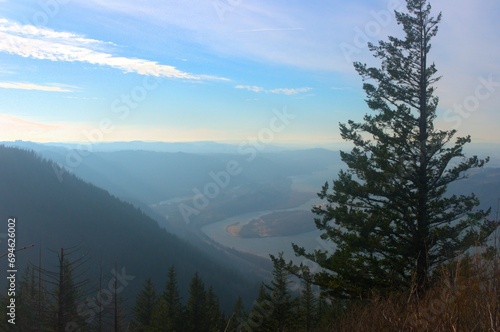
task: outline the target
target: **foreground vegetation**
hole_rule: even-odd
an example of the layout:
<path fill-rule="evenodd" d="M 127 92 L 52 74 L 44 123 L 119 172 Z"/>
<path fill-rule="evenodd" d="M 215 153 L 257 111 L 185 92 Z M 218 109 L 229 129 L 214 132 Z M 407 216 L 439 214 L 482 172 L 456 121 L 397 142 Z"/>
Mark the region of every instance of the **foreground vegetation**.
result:
<path fill-rule="evenodd" d="M 351 307 L 342 314 L 330 331 L 342 332 L 347 331 L 444 331 L 488 331 L 495 332 L 500 330 L 500 257 L 498 254 L 487 259 L 479 256 L 466 256 L 443 268 L 436 273 L 436 277 L 431 288 L 419 297 L 406 293 L 397 293 L 387 297 L 382 297 L 375 295 L 369 300 L 358 303 L 354 302 Z"/>
<path fill-rule="evenodd" d="M 225 312 L 221 309 L 218 298 L 211 287 L 207 286 L 197 273 L 192 277 L 186 299 L 181 298 L 175 268 L 171 267 L 162 290 L 158 290 L 149 278 L 132 306 L 128 308 L 123 299 L 126 294 L 120 294 L 120 277 L 116 288 L 109 288 L 110 297 L 104 296 L 94 301 L 95 306 L 82 311 L 82 304 L 92 302 L 88 287 L 74 262 L 63 262 L 62 268 L 48 276 L 48 272 L 29 268 L 19 284 L 16 325 L 8 324 L 4 318 L 0 323 L 0 331 L 158 331 L 229 332 L 253 331 L 257 332 L 314 331 L 346 332 L 351 331 L 495 331 L 500 331 L 500 254 L 498 250 L 490 253 L 465 255 L 433 272 L 432 287 L 418 297 L 410 290 L 383 296 L 374 292 L 370 298 L 342 300 L 327 297 L 309 282 L 297 279 L 290 271 L 291 263 L 286 263 L 281 256 L 274 257 L 275 264 L 272 282 L 263 283 L 256 300 L 247 310 L 241 298 L 236 301 L 232 312 Z M 7 297 L 0 296 L 1 305 L 6 305 Z M 63 284 L 59 284 L 60 273 L 65 275 Z M 103 288 L 96 293 L 104 295 Z"/>

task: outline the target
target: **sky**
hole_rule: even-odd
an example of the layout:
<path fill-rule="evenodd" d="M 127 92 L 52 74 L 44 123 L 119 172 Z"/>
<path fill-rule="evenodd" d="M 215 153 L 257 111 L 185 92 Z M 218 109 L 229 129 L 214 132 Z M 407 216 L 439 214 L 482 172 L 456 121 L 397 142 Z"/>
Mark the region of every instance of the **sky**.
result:
<path fill-rule="evenodd" d="M 338 122 L 362 121 L 363 115 L 371 112 L 366 105 L 361 79 L 352 66 L 355 61 L 378 65 L 365 44 L 386 39 L 388 35 L 402 36 L 393 14 L 394 9 L 405 11 L 404 0 L 324 0 L 320 1 L 280 0 L 271 1 L 253 0 L 0 0 L 0 141 L 68 142 L 153 141 L 213 141 L 237 143 L 253 140 L 263 143 L 327 146 L 341 141 Z M 474 142 L 500 142 L 500 4 L 498 0 L 436 0 L 431 2 L 435 14 L 442 12 L 443 17 L 430 54 L 442 78 L 437 84 L 436 95 L 440 98 L 436 126 L 443 129 L 457 129 L 459 135 L 471 135 Z"/>

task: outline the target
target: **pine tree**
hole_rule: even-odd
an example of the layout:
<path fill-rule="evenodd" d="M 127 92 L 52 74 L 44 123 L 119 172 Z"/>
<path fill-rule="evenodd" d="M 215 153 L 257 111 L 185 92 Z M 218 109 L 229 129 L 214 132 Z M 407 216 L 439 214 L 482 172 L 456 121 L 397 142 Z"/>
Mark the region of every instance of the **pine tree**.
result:
<path fill-rule="evenodd" d="M 37 310 L 39 307 L 39 300 L 42 306 L 46 305 L 48 300 L 46 296 L 46 292 L 39 284 L 35 269 L 29 265 L 28 266 L 23 275 L 18 287 L 17 312 L 18 319 L 16 325 L 20 331 L 37 330 L 43 330 L 43 324 L 46 320 L 43 314 L 44 310 Z M 41 291 L 40 298 L 39 295 L 39 291 Z"/>
<path fill-rule="evenodd" d="M 242 327 L 242 325 L 246 322 L 247 318 L 244 305 L 242 298 L 239 295 L 238 297 L 233 308 L 231 316 L 230 316 L 227 328 L 227 331 L 234 332 L 239 332 L 244 331 Z"/>
<path fill-rule="evenodd" d="M 189 296 L 186 308 L 187 330 L 193 332 L 198 332 L 207 331 L 207 327 L 205 323 L 207 318 L 206 313 L 206 305 L 207 299 L 204 282 L 196 272 L 191 281 L 189 289 Z"/>
<path fill-rule="evenodd" d="M 22 328 L 26 329 L 32 326 L 36 326 L 36 320 L 35 316 L 37 312 L 36 310 L 30 310 L 27 308 L 36 308 L 36 292 L 37 288 L 35 283 L 35 279 L 34 270 L 28 265 L 23 275 L 21 280 L 18 285 L 18 298 L 16 299 L 17 303 L 17 313 L 20 318 L 16 324 L 18 328 Z"/>
<path fill-rule="evenodd" d="M 76 246 L 68 249 L 61 248 L 58 254 L 58 271 L 52 271 L 39 267 L 34 268 L 40 275 L 38 283 L 37 305 L 32 309 L 37 311 L 42 316 L 47 315 L 48 319 L 46 324 L 50 325 L 50 329 L 56 331 L 76 330 L 80 329 L 85 330 L 87 326 L 85 319 L 78 314 L 77 305 L 83 301 L 84 289 L 88 282 L 85 276 L 86 271 L 82 271 L 82 266 L 86 263 L 85 254 L 76 259 L 70 258 L 75 254 L 79 252 L 79 247 Z M 40 303 L 43 299 L 43 292 L 42 282 L 49 288 L 47 303 Z M 42 320 L 36 328 L 43 324 L 43 316 Z"/>
<path fill-rule="evenodd" d="M 300 318 L 301 324 L 305 329 L 308 332 L 312 331 L 316 321 L 318 308 L 317 307 L 317 300 L 313 290 L 313 283 L 312 276 L 309 269 L 304 269 L 303 275 L 303 288 L 299 302 L 299 311 L 298 313 Z"/>
<path fill-rule="evenodd" d="M 150 328 L 149 326 L 148 331 L 152 332 L 175 331 L 168 327 L 169 325 L 168 306 L 166 301 L 164 297 L 160 297 L 157 302 L 156 302 L 152 312 L 151 319 Z"/>
<path fill-rule="evenodd" d="M 205 314 L 206 318 L 204 323 L 206 326 L 207 331 L 214 332 L 220 331 L 224 329 L 225 325 L 225 321 L 224 316 L 220 309 L 219 300 L 213 291 L 212 287 L 209 288 L 206 294 L 206 303 Z"/>
<path fill-rule="evenodd" d="M 165 327 L 169 331 L 183 331 L 183 307 L 179 293 L 177 278 L 174 266 L 171 266 L 168 272 L 168 278 L 163 295 L 163 297 L 166 303 L 166 313 L 167 319 Z"/>
<path fill-rule="evenodd" d="M 315 326 L 321 330 L 325 330 L 331 331 L 337 319 L 339 319 L 345 313 L 346 307 L 346 303 L 351 301 L 343 300 L 333 299 L 333 303 L 326 293 L 320 293 L 320 295 L 317 302 L 317 306 Z"/>
<path fill-rule="evenodd" d="M 126 301 L 124 297 L 120 294 L 119 289 L 119 283 L 118 278 L 114 275 L 113 282 L 113 299 L 112 304 L 110 309 L 112 318 L 112 323 L 107 325 L 112 326 L 112 330 L 115 332 L 126 330 L 126 328 L 129 323 L 130 312 L 130 308 L 126 305 Z M 117 266 L 115 263 L 115 271 L 117 271 Z"/>
<path fill-rule="evenodd" d="M 137 331 L 148 331 L 150 327 L 152 322 L 153 312 L 156 305 L 157 299 L 156 292 L 152 281 L 149 277 L 145 282 L 143 288 L 141 292 L 137 297 L 135 305 L 134 314 L 134 324 L 133 324 Z"/>
<path fill-rule="evenodd" d="M 414 287 L 419 293 L 430 285 L 430 271 L 476 244 L 482 244 L 498 225 L 485 219 L 489 212 L 475 210 L 479 203 L 475 195 L 447 195 L 447 185 L 465 177 L 468 170 L 483 166 L 488 159 L 482 160 L 475 156 L 466 158 L 462 148 L 471 141 L 470 137 L 459 137 L 453 142 L 456 130 L 445 131 L 434 128 L 438 102 L 434 85 L 439 79 L 435 65 L 429 61 L 430 41 L 437 33 L 441 15 L 432 18 L 430 4 L 425 0 L 407 0 L 407 13 L 396 12 L 396 18 L 405 33 L 404 39 L 390 36 L 388 41 L 380 41 L 378 45 L 369 44 L 369 49 L 381 62 L 380 68 L 369 67 L 365 64 L 355 63 L 355 68 L 365 82 L 363 87 L 367 95 L 367 104 L 375 113 L 364 117 L 362 124 L 354 121 L 339 125 L 342 138 L 355 144 L 351 152 L 341 152 L 341 157 L 349 169 L 341 171 L 330 192 L 326 182 L 318 196 L 327 202 L 312 209 L 320 217 L 315 220 L 318 229 L 324 231 L 322 237 L 336 244 L 335 252 L 323 250 L 306 253 L 305 249 L 294 245 L 295 252 L 319 264 L 324 270 L 315 274 L 314 282 L 328 290 L 332 296 L 349 298 L 369 296 L 373 290 L 382 293 Z"/>
<path fill-rule="evenodd" d="M 292 317 L 292 310 L 295 305 L 290 293 L 289 286 L 290 282 L 289 277 L 289 271 L 287 268 L 287 264 L 283 257 L 283 253 L 280 253 L 277 257 L 270 255 L 274 265 L 273 274 L 273 279 L 269 285 L 265 285 L 269 293 L 268 297 L 273 307 L 273 311 L 270 317 L 273 331 L 285 331 L 290 325 L 290 320 Z"/>
<path fill-rule="evenodd" d="M 270 294 L 268 293 L 266 285 L 262 283 L 259 289 L 259 293 L 257 298 L 246 320 L 238 325 L 237 331 L 241 330 L 246 331 L 251 330 L 249 331 L 259 332 L 272 331 L 273 326 L 272 322 L 271 317 L 274 311 L 274 306 L 270 299 Z"/>

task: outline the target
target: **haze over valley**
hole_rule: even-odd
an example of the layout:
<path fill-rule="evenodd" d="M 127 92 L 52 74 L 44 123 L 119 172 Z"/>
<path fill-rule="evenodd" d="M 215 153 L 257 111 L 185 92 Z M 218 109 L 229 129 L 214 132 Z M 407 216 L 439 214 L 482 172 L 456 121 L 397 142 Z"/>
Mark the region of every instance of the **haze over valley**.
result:
<path fill-rule="evenodd" d="M 271 146 L 262 151 L 247 154 L 239 152 L 237 145 L 208 142 L 174 144 L 160 143 L 128 142 L 104 144 L 95 147 L 95 152 L 75 149 L 69 144 L 40 144 L 20 142 L 3 144 L 32 149 L 42 156 L 59 164 L 62 168 L 126 201 L 130 202 L 154 219 L 159 226 L 197 246 L 208 244 L 223 250 L 230 248 L 269 260 L 269 255 L 284 251 L 286 259 L 295 259 L 291 246 L 292 242 L 310 249 L 323 248 L 334 249 L 333 245 L 320 239 L 320 233 L 314 225 L 315 215 L 310 211 L 314 205 L 324 203 L 317 195 L 324 183 L 332 181 L 343 167 L 338 150 L 316 149 L 301 149 Z M 481 200 L 481 207 L 496 212 L 500 195 L 500 156 L 491 146 L 475 145 L 470 153 L 476 153 L 485 157 L 486 151 L 493 151 L 490 162 L 486 168 L 471 174 L 470 178 L 458 182 L 450 188 L 452 192 L 460 193 L 475 192 Z M 58 179 L 59 171 L 54 169 L 53 176 Z M 270 265 L 263 264 L 260 268 L 269 269 Z M 256 263 L 251 259 L 250 264 Z"/>

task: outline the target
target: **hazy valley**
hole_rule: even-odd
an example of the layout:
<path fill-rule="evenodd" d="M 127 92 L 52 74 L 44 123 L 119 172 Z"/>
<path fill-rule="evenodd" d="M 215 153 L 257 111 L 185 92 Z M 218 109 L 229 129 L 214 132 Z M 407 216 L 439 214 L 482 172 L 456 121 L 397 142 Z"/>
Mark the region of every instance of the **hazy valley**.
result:
<path fill-rule="evenodd" d="M 207 142 L 178 144 L 137 142 L 101 144 L 94 147 L 95 153 L 52 144 L 33 144 L 25 142 L 17 142 L 10 145 L 33 149 L 43 157 L 52 160 L 71 173 L 84 180 L 108 191 L 113 195 L 134 204 L 166 230 L 197 246 L 214 246 L 224 251 L 228 248 L 257 255 L 268 261 L 268 255 L 283 251 L 287 258 L 294 259 L 291 242 L 313 249 L 327 244 L 320 240 L 314 222 L 314 215 L 310 211 L 313 205 L 322 203 L 317 194 L 325 182 L 333 180 L 344 166 L 337 151 L 322 149 L 298 149 L 271 147 L 263 151 L 253 150 L 238 151 L 238 146 Z M 470 152 L 482 156 L 491 155 L 491 160 L 487 167 L 450 186 L 450 193 L 477 193 L 484 209 L 492 207 L 492 216 L 496 213 L 500 196 L 500 155 L 490 146 L 475 145 Z M 53 176 L 60 181 L 58 171 L 53 169 Z M 263 264 L 264 271 L 271 266 Z"/>

